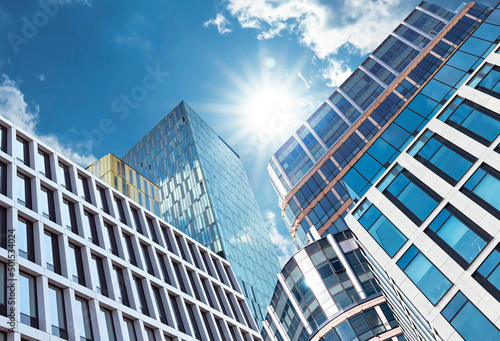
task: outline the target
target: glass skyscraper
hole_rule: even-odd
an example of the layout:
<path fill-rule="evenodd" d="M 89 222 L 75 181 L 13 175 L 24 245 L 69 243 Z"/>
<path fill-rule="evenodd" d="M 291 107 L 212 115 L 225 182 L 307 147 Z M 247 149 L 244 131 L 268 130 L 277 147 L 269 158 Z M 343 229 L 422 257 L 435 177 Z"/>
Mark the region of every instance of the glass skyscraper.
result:
<path fill-rule="evenodd" d="M 240 160 L 238 156 L 186 103 L 182 102 L 167 115 L 123 157 L 124 161 L 139 171 L 159 186 L 161 211 L 164 219 L 230 262 L 254 316 L 257 321 L 264 321 L 267 306 L 276 283 L 276 274 L 280 271 L 277 256 Z"/>

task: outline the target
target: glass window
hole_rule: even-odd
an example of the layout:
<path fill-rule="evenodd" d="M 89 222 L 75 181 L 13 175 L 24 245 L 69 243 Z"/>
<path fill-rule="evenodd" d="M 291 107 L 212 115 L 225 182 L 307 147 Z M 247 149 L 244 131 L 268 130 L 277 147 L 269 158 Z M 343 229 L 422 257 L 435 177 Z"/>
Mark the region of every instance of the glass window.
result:
<path fill-rule="evenodd" d="M 440 120 L 444 122 L 465 134 L 483 144 L 489 146 L 493 140 L 497 137 L 500 132 L 500 117 L 497 113 L 493 112 L 470 101 L 457 97 L 452 102 L 443 112 L 439 117 Z"/>
<path fill-rule="evenodd" d="M 80 341 L 93 341 L 92 330 L 92 326 L 89 308 L 88 302 L 82 298 L 76 297 L 75 304 L 76 302 L 76 317 L 75 317 L 79 329 Z"/>
<path fill-rule="evenodd" d="M 52 334 L 59 337 L 68 340 L 68 335 L 66 321 L 66 317 L 64 305 L 64 300 L 63 293 L 62 289 L 49 285 L 49 299 L 50 315 L 50 319 L 52 327 Z"/>
<path fill-rule="evenodd" d="M 125 215 L 121 200 L 119 198 L 115 197 L 114 198 L 115 205 L 116 211 L 116 218 L 118 218 L 121 222 L 126 224 Z"/>
<path fill-rule="evenodd" d="M 140 233 L 143 234 L 143 232 L 141 222 L 139 216 L 138 210 L 131 207 L 131 209 L 136 230 Z"/>
<path fill-rule="evenodd" d="M 129 261 L 132 265 L 137 266 L 137 263 L 135 254 L 132 242 L 132 237 L 126 234 L 123 234 L 123 238 L 124 237 L 127 250 L 128 258 Z"/>
<path fill-rule="evenodd" d="M 152 329 L 145 327 L 145 329 L 147 337 L 147 341 L 155 341 L 154 331 Z"/>
<path fill-rule="evenodd" d="M 81 285 L 85 285 L 85 280 L 83 267 L 81 251 L 79 247 L 70 243 L 69 245 L 68 260 L 68 268 L 70 279 L 77 283 Z"/>
<path fill-rule="evenodd" d="M 400 259 L 397 264 L 421 291 L 431 302 L 435 306 L 451 286 L 450 281 L 416 248 L 413 244 Z"/>
<path fill-rule="evenodd" d="M 24 206 L 31 209 L 31 183 L 30 178 L 20 173 L 17 173 L 17 202 L 23 206 Z"/>
<path fill-rule="evenodd" d="M 169 294 L 169 297 L 173 308 L 176 321 L 177 325 L 177 329 L 184 333 L 186 333 L 186 330 L 184 324 L 184 319 L 182 318 L 180 310 L 178 305 L 177 298 Z"/>
<path fill-rule="evenodd" d="M 130 341 L 137 341 L 137 336 L 135 330 L 134 323 L 132 320 L 126 319 L 124 317 L 124 321 L 126 324 L 128 333 Z"/>
<path fill-rule="evenodd" d="M 11 227 L 7 225 L 7 211 L 5 207 L 0 206 L 0 247 L 7 249 L 8 229 Z"/>
<path fill-rule="evenodd" d="M 26 324 L 35 328 L 38 328 L 37 296 L 36 281 L 35 277 L 25 273 L 21 272 L 19 274 L 19 293 L 24 293 L 20 297 L 20 307 L 21 323 Z"/>
<path fill-rule="evenodd" d="M 497 98 L 500 98 L 500 67 L 489 64 L 485 64 L 485 66 L 478 72 L 474 78 L 468 85 L 475 88 L 478 90 L 486 93 Z"/>
<path fill-rule="evenodd" d="M 104 225 L 106 232 L 104 235 L 108 236 L 107 237 L 108 250 L 114 255 L 119 256 L 118 251 L 118 247 L 113 226 L 107 223 L 104 223 Z"/>
<path fill-rule="evenodd" d="M 378 187 L 385 195 L 391 201 L 417 225 L 420 226 L 422 223 L 438 204 L 442 199 L 433 191 L 409 172 L 397 164 L 379 185 Z"/>
<path fill-rule="evenodd" d="M 129 299 L 125 281 L 123 273 L 123 269 L 113 266 L 113 268 L 115 275 L 119 288 L 119 296 L 118 298 L 120 303 L 130 307 Z"/>
<path fill-rule="evenodd" d="M 483 163 L 478 170 L 474 173 L 460 190 L 462 192 L 485 209 L 498 218 L 500 215 L 500 196 L 497 194 L 500 193 L 500 173 L 491 167 Z"/>
<path fill-rule="evenodd" d="M 18 242 L 19 254 L 20 256 L 33 262 L 35 261 L 34 246 L 34 242 L 33 227 L 31 222 L 26 220 L 20 217 L 18 219 L 18 235 L 19 237 Z"/>
<path fill-rule="evenodd" d="M 106 213 L 109 214 L 109 208 L 106 196 L 106 193 L 104 189 L 98 186 L 97 187 L 98 195 L 96 196 L 97 198 L 99 207 Z"/>
<path fill-rule="evenodd" d="M 159 316 L 158 317 L 161 322 L 165 324 L 168 324 L 166 317 L 167 316 L 164 304 L 161 296 L 160 289 L 154 286 L 152 288 L 153 290 L 154 298 Z"/>
<path fill-rule="evenodd" d="M 74 233 L 78 234 L 78 230 L 76 221 L 75 208 L 73 203 L 65 199 L 63 199 L 62 216 L 63 226 L 67 227 L 66 228 Z"/>
<path fill-rule="evenodd" d="M 59 254 L 58 239 L 57 235 L 47 231 L 45 231 L 44 240 L 45 238 L 45 248 L 46 266 L 49 270 L 59 274 L 61 273 L 60 260 Z"/>
<path fill-rule="evenodd" d="M 427 130 L 409 151 L 408 154 L 412 156 L 452 185 L 454 186 L 468 170 L 476 160 L 473 156 L 467 153 L 441 137 Z"/>
<path fill-rule="evenodd" d="M 55 222 L 55 214 L 54 201 L 53 192 L 45 187 L 41 186 L 41 190 L 39 198 L 39 203 L 40 205 L 39 210 L 45 218 Z"/>
<path fill-rule="evenodd" d="M 20 161 L 27 166 L 30 166 L 29 157 L 29 142 L 18 136 L 16 136 L 16 139 L 14 151 L 16 159 Z"/>
<path fill-rule="evenodd" d="M 99 241 L 96 226 L 95 219 L 94 215 L 89 212 L 85 211 L 84 212 L 83 222 L 84 228 L 84 232 L 87 237 L 89 241 L 96 245 L 99 245 Z"/>
<path fill-rule="evenodd" d="M 52 179 L 50 165 L 50 161 L 49 154 L 41 150 L 39 150 L 37 156 L 37 161 L 38 165 L 39 173 L 49 179 Z"/>
<path fill-rule="evenodd" d="M 453 206 L 447 205 L 431 223 L 425 232 L 453 258 L 464 268 L 468 267 L 484 248 L 491 237 Z"/>
<path fill-rule="evenodd" d="M 157 253 L 157 258 L 159 262 L 161 271 L 163 276 L 163 280 L 168 284 L 172 285 L 168 271 L 166 265 L 164 258 L 165 256 L 159 253 Z"/>
<path fill-rule="evenodd" d="M 78 176 L 77 187 L 78 194 L 88 202 L 90 203 L 90 195 L 88 183 L 88 179 L 79 174 Z"/>
<path fill-rule="evenodd" d="M 146 218 L 148 225 L 151 239 L 156 243 L 158 243 L 158 240 L 155 227 L 154 226 L 152 219 L 148 218 Z"/>
<path fill-rule="evenodd" d="M 481 265 L 477 271 L 472 275 L 488 292 L 498 300 L 500 300 L 500 252 L 500 248 L 498 245 L 495 250 L 491 253 Z"/>
<path fill-rule="evenodd" d="M 72 191 L 70 176 L 69 166 L 66 165 L 60 162 L 58 164 L 58 183 L 63 187 L 70 191 Z"/>
<path fill-rule="evenodd" d="M 91 258 L 93 276 L 96 291 L 101 294 L 107 297 L 108 297 L 107 284 L 102 259 L 96 256 L 97 255 L 92 255 Z"/>
<path fill-rule="evenodd" d="M 4 262 L 0 262 L 0 311 L 0 315 L 5 316 L 7 316 L 7 266 Z"/>
<path fill-rule="evenodd" d="M 106 341 L 117 341 L 115 329 L 113 321 L 112 312 L 108 310 L 101 307 L 100 310 L 100 320 L 105 330 L 105 334 L 101 336 L 101 340 Z"/>
<path fill-rule="evenodd" d="M 0 150 L 4 151 L 2 152 L 7 152 L 7 128 L 4 128 L 6 127 L 0 125 Z"/>
<path fill-rule="evenodd" d="M 153 267 L 150 256 L 148 250 L 147 246 L 143 244 L 141 244 L 141 248 L 145 262 L 146 269 L 149 274 L 154 275 Z"/>
<path fill-rule="evenodd" d="M 7 165 L 4 163 L 0 161 L 0 194 L 7 195 Z M 1 132 L 1 127 L 0 130 Z"/>
<path fill-rule="evenodd" d="M 442 314 L 451 324 L 455 329 L 465 340 L 470 341 L 474 340 L 489 341 L 500 340 L 500 331 L 459 291 L 442 312 Z"/>
<path fill-rule="evenodd" d="M 139 300 L 138 305 L 139 311 L 148 316 L 150 316 L 149 314 L 149 310 L 147 305 L 145 293 L 143 286 L 142 281 L 140 278 L 133 276 L 133 281 L 134 279 L 137 295 Z"/>
<path fill-rule="evenodd" d="M 396 226 L 389 221 L 375 206 L 368 201 L 365 201 L 360 207 L 370 206 L 359 219 L 359 223 L 363 226 L 387 253 L 390 257 L 394 256 L 407 240 L 407 238 L 398 230 Z"/>

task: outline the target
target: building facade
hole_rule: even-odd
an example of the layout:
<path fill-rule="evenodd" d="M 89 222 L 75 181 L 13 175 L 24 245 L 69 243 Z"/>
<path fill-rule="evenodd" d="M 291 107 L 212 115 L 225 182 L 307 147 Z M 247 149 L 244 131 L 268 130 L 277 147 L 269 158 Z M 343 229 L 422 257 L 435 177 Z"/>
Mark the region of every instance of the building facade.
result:
<path fill-rule="evenodd" d="M 225 260 L 99 179 L 0 117 L 0 340 L 16 341 L 25 340 L 72 340 L 76 341 L 107 340 L 159 341 L 184 340 L 262 340 L 257 327 L 229 263 Z"/>
<path fill-rule="evenodd" d="M 265 341 L 306 341 L 310 340 L 319 341 L 384 340 L 405 341 L 402 331 L 388 305 L 364 257 L 350 232 L 344 231 L 313 242 L 299 251 L 287 262 L 278 276 L 278 281 L 261 333 Z"/>
<path fill-rule="evenodd" d="M 407 139 L 414 136 L 428 118 L 403 110 L 423 88 L 479 24 L 490 9 L 475 3 L 464 5 L 452 12 L 427 2 L 422 2 L 300 128 L 273 156 L 268 167 L 271 180 L 279 196 L 283 217 L 298 248 L 309 243 L 308 235 L 312 227 L 322 235 L 347 229 L 344 218 L 352 204 L 360 197 L 358 193 L 366 190 L 391 162 Z M 389 149 L 394 151 L 388 159 L 380 159 L 379 155 Z M 394 120 L 397 124 L 388 128 Z"/>
<path fill-rule="evenodd" d="M 500 8 L 496 7 L 484 20 L 412 102 L 407 107 L 430 119 L 415 136 L 402 146 L 401 151 L 373 185 L 359 193 L 362 198 L 346 218 L 348 226 L 356 236 L 382 288 L 409 340 L 500 340 L 500 285 L 498 281 L 500 258 L 500 156 L 499 152 L 500 136 Z"/>
<path fill-rule="evenodd" d="M 159 202 L 159 189 L 157 185 L 142 175 L 113 154 L 109 153 L 86 168 L 89 172 L 117 190 L 121 192 L 149 211 L 160 217 L 161 216 Z"/>
<path fill-rule="evenodd" d="M 264 320 L 267 306 L 276 283 L 276 274 L 280 270 L 276 254 L 241 162 L 238 156 L 186 103 L 182 102 L 167 115 L 123 157 L 124 161 L 142 173 L 159 186 L 160 192 L 161 211 L 164 219 L 230 262 L 246 298 L 253 315 L 258 322 Z"/>

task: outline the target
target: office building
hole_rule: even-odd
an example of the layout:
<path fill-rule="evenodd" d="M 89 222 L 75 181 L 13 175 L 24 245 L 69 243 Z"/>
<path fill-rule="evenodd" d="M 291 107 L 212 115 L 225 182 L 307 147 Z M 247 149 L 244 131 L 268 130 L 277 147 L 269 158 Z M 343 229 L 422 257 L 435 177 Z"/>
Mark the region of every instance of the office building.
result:
<path fill-rule="evenodd" d="M 124 156 L 123 160 L 160 187 L 160 207 L 164 219 L 230 262 L 256 321 L 264 321 L 266 309 L 276 283 L 276 275 L 280 270 L 276 254 L 241 162 L 238 156 L 186 103 L 182 102 L 169 113 Z"/>
<path fill-rule="evenodd" d="M 86 168 L 89 172 L 112 187 L 116 190 L 121 192 L 149 211 L 160 217 L 161 216 L 159 202 L 159 189 L 157 185 L 142 175 L 113 154 L 109 153 Z"/>
<path fill-rule="evenodd" d="M 470 3 L 452 12 L 423 1 L 375 50 L 349 78 L 341 85 L 273 156 L 268 165 L 269 175 L 279 197 L 283 217 L 298 248 L 309 243 L 308 235 L 312 227 L 322 235 L 347 229 L 344 218 L 348 210 L 359 197 L 357 193 L 367 189 L 391 162 L 402 144 L 420 128 L 428 118 L 402 111 L 430 79 L 443 65 L 477 26 L 489 9 L 478 4 Z M 386 159 L 377 158 L 379 154 L 389 149 L 394 152 Z M 397 124 L 387 128 L 394 119 Z"/>
<path fill-rule="evenodd" d="M 409 340 L 500 340 L 500 285 L 498 280 L 500 257 L 500 147 L 500 53 L 500 7 L 496 8 L 485 19 L 411 102 L 403 112 L 413 112 L 431 119 L 422 125 L 415 137 L 407 140 L 400 148 L 402 152 L 395 156 L 384 155 L 392 161 L 368 189 L 359 191 L 360 201 L 346 217 L 346 222 L 358 240 L 392 308 Z"/>
<path fill-rule="evenodd" d="M 405 341 L 402 331 L 388 305 L 364 257 L 353 238 L 349 230 L 312 242 L 292 256 L 278 275 L 278 282 L 261 331 L 264 341 L 291 340 L 295 341 L 320 340 L 328 341 L 377 340 Z"/>
<path fill-rule="evenodd" d="M 260 334 L 230 265 L 227 261 L 142 207 L 137 203 L 4 119 L 0 119 L 0 340 L 16 341 L 23 340 L 130 340 L 165 341 L 196 340 L 261 340 Z"/>

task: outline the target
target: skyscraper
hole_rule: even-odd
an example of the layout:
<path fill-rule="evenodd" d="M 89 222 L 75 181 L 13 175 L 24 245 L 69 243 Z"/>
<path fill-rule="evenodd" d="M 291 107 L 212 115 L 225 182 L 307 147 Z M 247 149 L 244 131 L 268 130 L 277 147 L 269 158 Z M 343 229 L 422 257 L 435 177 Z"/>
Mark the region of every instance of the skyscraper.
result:
<path fill-rule="evenodd" d="M 143 340 L 154 341 L 191 340 L 262 340 L 259 332 L 228 262 L 145 209 L 124 195 L 6 120 L 0 117 L 0 341 L 29 340 Z"/>
<path fill-rule="evenodd" d="M 500 286 L 498 279 L 500 260 L 499 246 L 500 238 L 500 148 L 500 57 L 499 53 L 500 25 L 500 7 L 496 7 L 480 24 L 408 105 L 406 112 L 414 112 L 430 119 L 422 124 L 415 137 L 408 140 L 371 187 L 359 191 L 360 200 L 345 220 L 365 251 L 368 260 L 407 337 L 412 340 L 500 340 Z"/>
<path fill-rule="evenodd" d="M 413 114 L 407 110 L 400 114 L 408 104 L 478 24 L 488 10 L 483 6 L 468 3 L 453 12 L 423 1 L 381 44 L 271 158 L 268 167 L 271 180 L 279 196 L 283 217 L 298 248 L 307 244 L 311 227 L 323 235 L 329 231 L 333 233 L 346 229 L 344 218 L 346 213 L 359 196 L 357 192 L 365 191 L 392 161 L 407 140 L 414 136 L 428 118 Z M 385 160 L 379 154 L 387 154 L 392 151 Z M 391 121 L 398 123 L 388 128 Z"/>
<path fill-rule="evenodd" d="M 123 157 L 124 161 L 139 171 L 160 187 L 161 211 L 164 219 L 230 262 L 254 316 L 259 322 L 265 318 L 266 307 L 271 297 L 276 281 L 276 275 L 279 271 L 277 256 L 240 160 L 238 156 L 186 103 L 182 102 L 167 115 Z"/>

